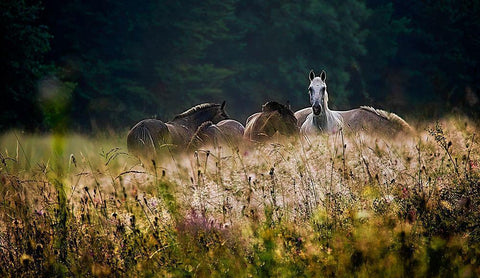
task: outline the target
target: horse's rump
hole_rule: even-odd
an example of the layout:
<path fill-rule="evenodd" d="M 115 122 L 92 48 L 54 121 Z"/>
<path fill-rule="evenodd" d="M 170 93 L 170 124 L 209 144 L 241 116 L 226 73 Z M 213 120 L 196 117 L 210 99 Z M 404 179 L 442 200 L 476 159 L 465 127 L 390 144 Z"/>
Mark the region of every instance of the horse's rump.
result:
<path fill-rule="evenodd" d="M 168 129 L 165 123 L 159 120 L 153 119 L 145 119 L 136 124 L 129 132 L 127 136 L 127 147 L 129 152 L 135 155 L 147 158 L 153 159 L 157 154 L 157 150 L 161 145 L 171 143 L 171 138 L 169 134 Z"/>
<path fill-rule="evenodd" d="M 192 137 L 188 145 L 187 149 L 191 150 L 196 149 L 201 146 L 214 145 L 218 146 L 219 145 L 238 146 L 243 137 L 244 129 L 243 125 L 237 121 L 228 119 L 229 120 L 222 120 L 217 124 L 213 124 L 211 121 L 205 122 L 198 128 Z"/>
<path fill-rule="evenodd" d="M 227 119 L 229 120 L 225 120 L 221 121 L 217 124 L 216 125 L 220 131 L 222 136 L 223 143 L 233 146 L 238 146 L 242 140 L 245 129 L 245 127 L 239 122 L 235 120 Z"/>
<path fill-rule="evenodd" d="M 265 141 L 277 134 L 288 136 L 298 133 L 297 120 L 291 110 L 287 106 L 274 102 L 268 102 L 262 106 L 262 112 L 256 113 L 248 118 L 246 128 L 245 126 L 244 138 L 256 141 Z"/>

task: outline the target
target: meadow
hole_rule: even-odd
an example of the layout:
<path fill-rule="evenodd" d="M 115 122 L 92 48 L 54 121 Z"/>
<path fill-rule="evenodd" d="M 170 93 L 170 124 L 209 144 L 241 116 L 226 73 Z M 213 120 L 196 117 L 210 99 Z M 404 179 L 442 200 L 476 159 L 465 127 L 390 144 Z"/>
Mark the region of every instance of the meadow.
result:
<path fill-rule="evenodd" d="M 86 136 L 77 134 L 25 134 L 19 131 L 6 132 L 0 138 L 0 277 L 122 276 L 268 277 L 480 277 L 480 153 L 478 124 L 462 116 L 449 116 L 437 122 L 418 123 L 416 136 L 397 138 L 380 138 L 366 134 L 346 135 L 323 135 L 307 140 L 286 140 L 236 147 L 228 146 L 205 148 L 186 154 L 171 154 L 157 161 L 142 163 L 126 151 L 126 133 L 109 133 Z"/>

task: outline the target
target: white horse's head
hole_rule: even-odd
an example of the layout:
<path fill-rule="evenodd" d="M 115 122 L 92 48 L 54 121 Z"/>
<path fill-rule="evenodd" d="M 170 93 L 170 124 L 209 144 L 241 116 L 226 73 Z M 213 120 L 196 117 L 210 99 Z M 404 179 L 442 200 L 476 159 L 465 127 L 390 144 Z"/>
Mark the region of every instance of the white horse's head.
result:
<path fill-rule="evenodd" d="M 312 69 L 309 74 L 310 85 L 308 87 L 310 99 L 310 104 L 311 102 L 313 112 L 316 116 L 326 112 L 324 111 L 327 107 L 328 97 L 326 82 L 325 84 L 326 74 L 324 70 L 319 74 L 321 75 L 316 77 L 314 72 Z"/>

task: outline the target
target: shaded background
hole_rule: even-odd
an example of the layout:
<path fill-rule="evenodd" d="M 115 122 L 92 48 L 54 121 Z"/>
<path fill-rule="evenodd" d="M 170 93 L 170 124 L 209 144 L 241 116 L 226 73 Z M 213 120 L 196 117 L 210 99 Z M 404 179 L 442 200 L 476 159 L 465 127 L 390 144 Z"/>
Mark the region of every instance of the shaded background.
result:
<path fill-rule="evenodd" d="M 363 1 L 357 0 L 333 1 L 234 1 L 143 1 L 139 3 L 124 0 L 106 1 L 90 0 L 56 1 L 52 0 L 36 1 L 2 0 L 1 5 L 0 79 L 2 98 L 0 105 L 0 130 L 19 128 L 34 131 L 46 131 L 53 127 L 79 131 L 97 131 L 106 128 L 125 130 L 143 118 L 154 117 L 166 120 L 198 103 L 227 101 L 227 110 L 231 117 L 244 122 L 247 116 L 259 110 L 261 105 L 270 99 L 291 104 L 293 111 L 308 106 L 307 87 L 308 70 L 326 70 L 330 96 L 330 108 L 342 110 L 361 105 L 369 105 L 393 111 L 408 118 L 433 118 L 456 111 L 477 119 L 479 114 L 480 1 Z"/>

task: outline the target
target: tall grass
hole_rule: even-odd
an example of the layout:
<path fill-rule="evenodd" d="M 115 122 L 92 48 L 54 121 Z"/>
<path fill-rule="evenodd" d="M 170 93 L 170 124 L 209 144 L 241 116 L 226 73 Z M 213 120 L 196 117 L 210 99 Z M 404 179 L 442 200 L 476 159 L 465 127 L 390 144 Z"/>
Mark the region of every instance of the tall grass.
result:
<path fill-rule="evenodd" d="M 453 117 L 421 127 L 417 136 L 392 140 L 360 135 L 319 136 L 308 140 L 294 140 L 230 148 L 226 146 L 200 149 L 193 153 L 172 155 L 151 163 L 142 163 L 127 153 L 123 134 L 93 137 L 71 134 L 59 139 L 48 135 L 32 135 L 15 132 L 4 134 L 0 139 L 0 276 L 24 276 L 261 276 L 368 277 L 443 276 L 475 277 L 480 275 L 479 191 L 480 185 L 478 126 L 464 118 Z"/>

